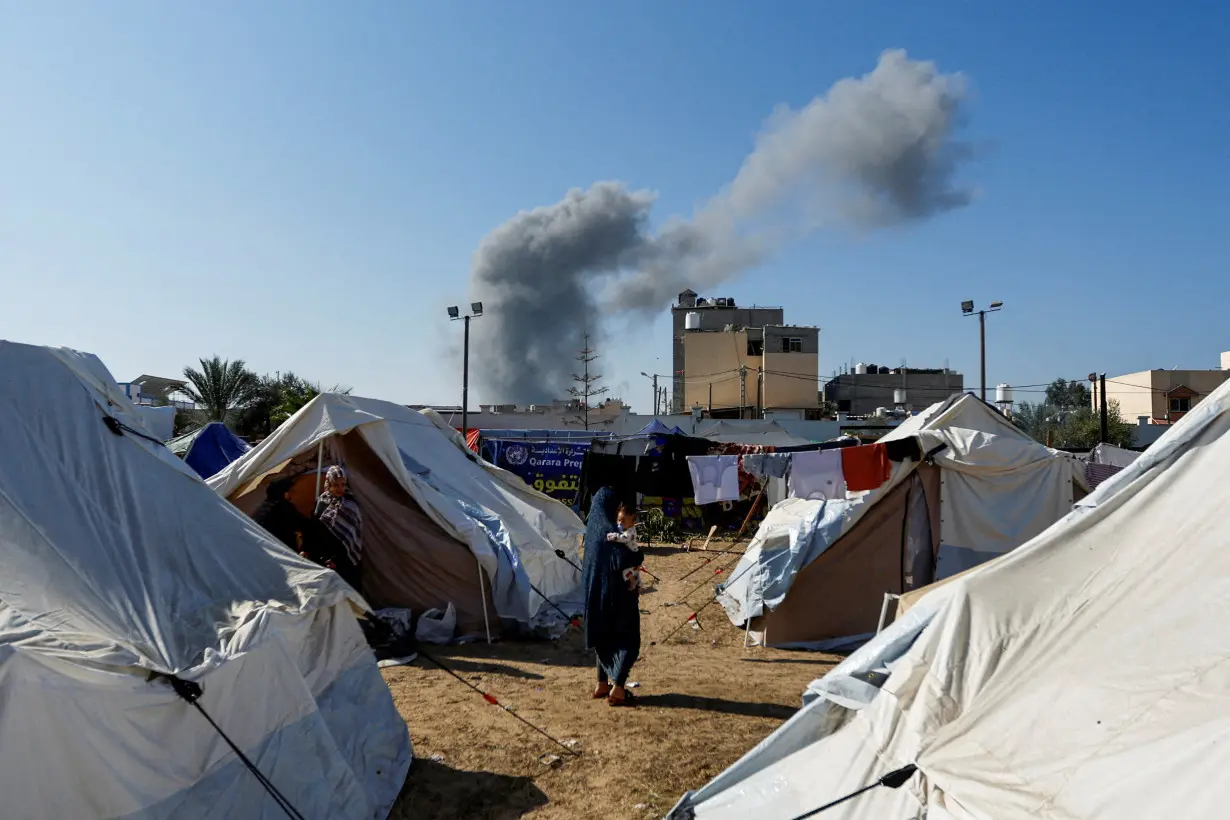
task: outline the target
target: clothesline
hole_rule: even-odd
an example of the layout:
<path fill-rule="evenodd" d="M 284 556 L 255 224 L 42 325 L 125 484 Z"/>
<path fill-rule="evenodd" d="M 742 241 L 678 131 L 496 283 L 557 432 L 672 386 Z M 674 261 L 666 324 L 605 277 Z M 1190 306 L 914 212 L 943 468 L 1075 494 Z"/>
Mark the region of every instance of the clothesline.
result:
<path fill-rule="evenodd" d="M 743 454 L 689 455 L 687 461 L 692 481 L 693 497 L 697 505 L 738 501 L 747 495 L 747 484 L 740 481 L 740 473 L 759 479 L 783 478 L 788 481 L 789 497 L 817 500 L 845 499 L 849 492 L 876 490 L 890 479 L 893 461 L 916 460 L 921 459 L 921 450 L 915 437 L 890 442 L 851 447 L 793 452 L 767 452 Z"/>

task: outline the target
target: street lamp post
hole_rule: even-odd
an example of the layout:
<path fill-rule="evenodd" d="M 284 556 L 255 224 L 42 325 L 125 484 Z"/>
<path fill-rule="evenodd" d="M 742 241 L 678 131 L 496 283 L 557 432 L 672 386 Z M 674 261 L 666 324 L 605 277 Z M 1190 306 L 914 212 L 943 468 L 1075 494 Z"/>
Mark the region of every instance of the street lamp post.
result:
<path fill-rule="evenodd" d="M 980 396 L 982 401 L 986 403 L 986 356 L 985 333 L 985 314 L 1002 310 L 1003 301 L 992 301 L 987 309 L 975 311 L 972 299 L 961 302 L 962 315 L 968 316 L 977 315 L 979 319 L 980 331 Z"/>
<path fill-rule="evenodd" d="M 483 306 L 481 302 L 474 302 L 470 305 L 471 313 L 461 316 L 458 306 L 449 306 L 447 310 L 449 318 L 453 321 L 460 320 L 464 322 L 463 373 L 462 416 L 462 438 L 468 438 L 468 384 L 470 323 L 471 319 L 482 316 L 483 312 Z"/>
<path fill-rule="evenodd" d="M 642 371 L 640 375 L 652 380 L 653 384 L 654 401 L 653 408 L 653 414 L 656 418 L 659 408 L 659 397 L 658 378 L 657 374 L 651 375 Z"/>

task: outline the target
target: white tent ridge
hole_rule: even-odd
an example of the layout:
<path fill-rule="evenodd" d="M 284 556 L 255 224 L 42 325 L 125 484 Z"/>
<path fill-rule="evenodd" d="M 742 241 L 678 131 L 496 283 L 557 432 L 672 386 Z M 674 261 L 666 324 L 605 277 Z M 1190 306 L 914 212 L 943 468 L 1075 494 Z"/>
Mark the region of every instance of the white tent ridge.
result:
<path fill-rule="evenodd" d="M 299 558 L 222 500 L 150 434 L 98 358 L 74 351 L 0 342 L 0 656 L 0 788 L 6 817 L 129 818 L 285 817 L 281 809 L 202 716 L 153 675 L 175 676 L 203 687 L 200 704 L 294 806 L 307 815 L 363 820 L 386 817 L 399 793 L 411 760 L 410 739 L 353 613 L 366 605 L 337 575 Z"/>
<path fill-rule="evenodd" d="M 912 762 L 921 772 L 898 790 L 877 789 L 825 813 L 830 820 L 885 818 L 1113 820 L 1178 816 L 1200 820 L 1224 817 L 1230 785 L 1220 774 L 1227 762 L 1226 715 L 1230 708 L 1230 639 L 1213 624 L 1230 594 L 1225 508 L 1230 485 L 1230 388 L 1228 383 L 1207 398 L 1122 471 L 1104 482 L 1066 517 L 1019 549 L 928 592 L 906 615 L 810 687 L 805 708 L 711 783 L 680 801 L 671 818 L 792 818 L 873 782 L 889 771 Z"/>
<path fill-rule="evenodd" d="M 462 438 L 435 413 L 416 411 L 390 402 L 338 394 L 320 394 L 274 432 L 270 437 L 207 482 L 221 496 L 232 499 L 254 491 L 265 477 L 284 468 L 294 458 L 313 454 L 330 438 L 356 432 L 414 502 L 448 534 L 469 548 L 493 585 L 492 598 L 500 617 L 532 626 L 547 624 L 559 629 L 562 616 L 547 600 L 566 609 L 580 600 L 580 576 L 574 567 L 556 554 L 557 548 L 578 565 L 582 523 L 567 506 L 533 489 L 520 478 L 483 461 L 467 449 Z"/>

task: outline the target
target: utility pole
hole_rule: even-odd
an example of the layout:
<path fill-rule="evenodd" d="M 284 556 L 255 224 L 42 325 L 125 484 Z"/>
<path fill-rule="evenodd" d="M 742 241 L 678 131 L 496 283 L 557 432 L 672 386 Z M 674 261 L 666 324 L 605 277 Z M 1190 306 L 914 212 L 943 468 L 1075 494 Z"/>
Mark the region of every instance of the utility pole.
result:
<path fill-rule="evenodd" d="M 763 367 L 757 367 L 757 413 L 756 418 L 763 418 L 764 414 L 764 371 Z"/>
<path fill-rule="evenodd" d="M 661 402 L 658 383 L 658 376 L 655 372 L 653 376 L 654 406 L 653 415 L 656 417 L 658 415 Z"/>
<path fill-rule="evenodd" d="M 986 403 L 986 356 L 985 333 L 985 311 L 979 311 L 980 326 L 980 397 L 982 402 Z"/>
<path fill-rule="evenodd" d="M 471 312 L 464 316 L 460 316 L 460 309 L 456 306 L 449 306 L 447 310 L 450 320 L 455 320 L 464 319 L 463 384 L 462 407 L 462 435 L 465 439 L 468 435 L 468 386 L 470 323 L 472 318 L 484 315 L 482 302 L 473 302 L 470 306 Z"/>
<path fill-rule="evenodd" d="M 743 364 L 740 368 L 740 395 L 739 418 L 743 420 L 744 414 L 744 408 L 746 405 L 746 386 L 747 366 Z"/>
<path fill-rule="evenodd" d="M 1108 405 L 1106 393 L 1106 373 L 1099 374 L 1100 414 L 1100 441 L 1103 443 L 1109 443 L 1108 416 Z"/>
<path fill-rule="evenodd" d="M 604 387 L 595 387 L 594 383 L 601 379 L 600 375 L 591 375 L 589 371 L 589 364 L 599 358 L 589 346 L 589 336 L 587 332 L 584 336 L 584 346 L 575 358 L 582 363 L 582 375 L 573 374 L 572 378 L 580 386 L 571 388 L 569 392 L 573 397 L 581 400 L 583 406 L 585 430 L 589 430 L 589 424 L 588 415 L 591 397 L 601 396 L 607 392 L 608 388 Z"/>
<path fill-rule="evenodd" d="M 462 433 L 463 439 L 468 438 L 468 383 L 470 328 L 471 316 L 467 314 L 464 319 L 463 376 L 462 417 Z"/>
<path fill-rule="evenodd" d="M 986 403 L 986 355 L 985 332 L 985 318 L 987 313 L 999 311 L 1004 306 L 1001 301 L 991 302 L 989 307 L 983 310 L 974 311 L 974 301 L 968 300 L 961 303 L 962 312 L 964 316 L 978 315 L 980 328 L 980 396 L 982 401 Z"/>

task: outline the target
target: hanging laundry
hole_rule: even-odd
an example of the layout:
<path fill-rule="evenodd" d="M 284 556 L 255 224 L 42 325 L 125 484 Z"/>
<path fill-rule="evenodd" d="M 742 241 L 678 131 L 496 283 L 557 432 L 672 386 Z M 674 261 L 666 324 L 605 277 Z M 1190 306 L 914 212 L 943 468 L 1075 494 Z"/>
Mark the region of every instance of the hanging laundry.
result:
<path fill-rule="evenodd" d="M 843 449 L 832 449 L 799 452 L 793 453 L 789 480 L 790 496 L 812 500 L 827 500 L 844 499 L 846 495 L 846 482 L 843 475 Z"/>
<path fill-rule="evenodd" d="M 876 489 L 884 484 L 890 477 L 892 467 L 884 443 L 846 448 L 836 451 L 841 454 L 842 470 L 848 490 L 854 492 Z"/>
<path fill-rule="evenodd" d="M 738 456 L 688 456 L 687 461 L 692 480 L 694 503 L 698 505 L 709 504 L 724 501 L 736 501 L 740 498 Z"/>
<path fill-rule="evenodd" d="M 774 448 L 757 445 L 743 445 L 731 443 L 710 443 L 708 454 L 715 456 L 741 456 L 754 455 L 772 452 Z M 747 498 L 754 494 L 758 485 L 755 477 L 744 469 L 740 463 L 738 475 L 739 485 L 739 498 Z"/>
<path fill-rule="evenodd" d="M 741 469 L 751 475 L 758 477 L 765 477 L 782 478 L 786 476 L 790 467 L 792 453 L 764 453 L 742 456 L 741 463 Z"/>

